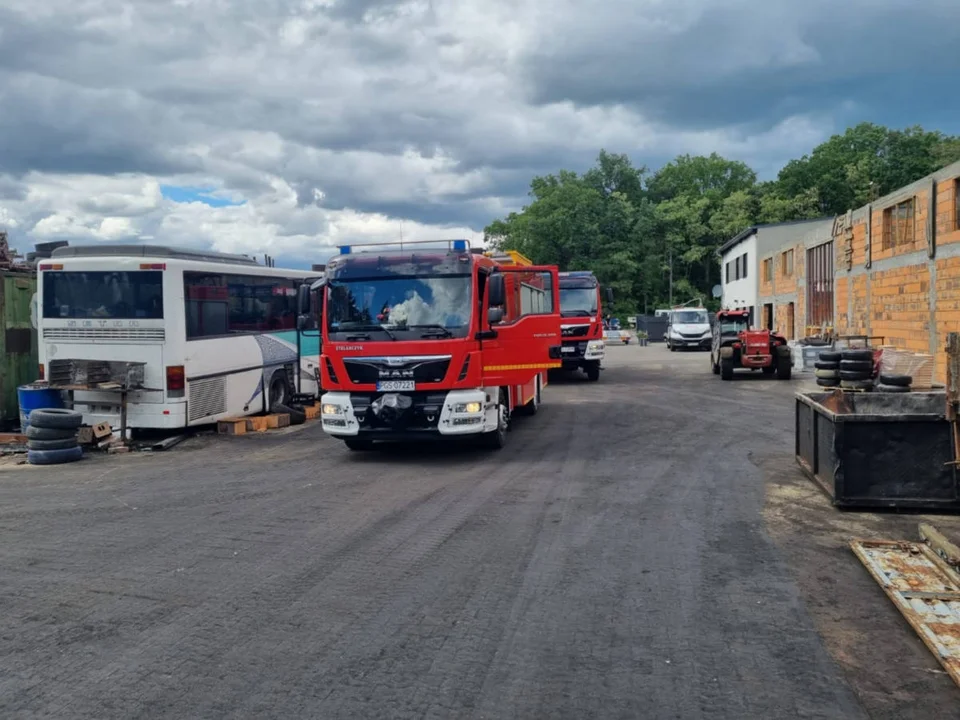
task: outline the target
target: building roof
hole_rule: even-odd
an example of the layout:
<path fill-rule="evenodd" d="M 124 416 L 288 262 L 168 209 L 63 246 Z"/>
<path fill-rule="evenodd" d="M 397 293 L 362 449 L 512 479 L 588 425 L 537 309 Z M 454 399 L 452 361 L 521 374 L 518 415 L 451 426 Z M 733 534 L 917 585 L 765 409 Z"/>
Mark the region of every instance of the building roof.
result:
<path fill-rule="evenodd" d="M 829 216 L 816 218 L 781 222 L 777 223 L 756 224 L 748 227 L 726 242 L 717 250 L 717 255 L 721 256 L 734 247 L 758 231 L 765 228 L 779 227 L 820 222 L 831 219 Z"/>

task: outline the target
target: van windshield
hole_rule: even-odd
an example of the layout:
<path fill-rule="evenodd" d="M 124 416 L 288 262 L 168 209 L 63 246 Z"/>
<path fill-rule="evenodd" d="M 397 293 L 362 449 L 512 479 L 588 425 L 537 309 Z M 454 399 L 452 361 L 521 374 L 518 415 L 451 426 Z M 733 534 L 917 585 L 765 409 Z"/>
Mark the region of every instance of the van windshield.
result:
<path fill-rule="evenodd" d="M 709 324 L 708 316 L 706 311 L 697 311 L 691 310 L 689 311 L 678 311 L 673 313 L 671 321 L 675 324 Z"/>

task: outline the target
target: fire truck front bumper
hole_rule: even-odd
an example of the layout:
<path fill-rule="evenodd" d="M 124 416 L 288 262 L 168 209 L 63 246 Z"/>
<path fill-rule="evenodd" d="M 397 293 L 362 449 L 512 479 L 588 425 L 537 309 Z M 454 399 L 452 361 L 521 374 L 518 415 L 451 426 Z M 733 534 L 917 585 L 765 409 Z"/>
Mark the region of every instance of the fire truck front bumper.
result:
<path fill-rule="evenodd" d="M 489 400 L 491 394 L 481 389 L 432 392 L 392 393 L 363 393 L 329 392 L 321 396 L 321 418 L 324 431 L 338 437 L 364 436 L 375 440 L 437 439 L 446 436 L 460 436 L 488 432 L 496 429 L 498 410 L 496 402 Z"/>

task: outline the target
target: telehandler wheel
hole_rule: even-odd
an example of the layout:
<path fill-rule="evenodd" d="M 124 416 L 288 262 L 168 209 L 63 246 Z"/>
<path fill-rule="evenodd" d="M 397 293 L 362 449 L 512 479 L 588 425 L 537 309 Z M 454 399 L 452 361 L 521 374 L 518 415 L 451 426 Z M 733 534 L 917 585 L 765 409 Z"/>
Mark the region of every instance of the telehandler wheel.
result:
<path fill-rule="evenodd" d="M 728 381 L 733 379 L 734 369 L 733 358 L 721 358 L 720 365 L 720 374 L 722 380 Z"/>

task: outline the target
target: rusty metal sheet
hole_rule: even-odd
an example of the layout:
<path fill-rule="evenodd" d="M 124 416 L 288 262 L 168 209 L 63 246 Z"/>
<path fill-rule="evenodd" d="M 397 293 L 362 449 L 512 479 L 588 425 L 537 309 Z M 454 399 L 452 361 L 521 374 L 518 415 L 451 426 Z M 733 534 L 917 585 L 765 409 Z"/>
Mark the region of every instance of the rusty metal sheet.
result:
<path fill-rule="evenodd" d="M 897 541 L 853 540 L 850 545 L 853 551 L 956 683 L 960 686 L 960 577 L 924 543 Z"/>

